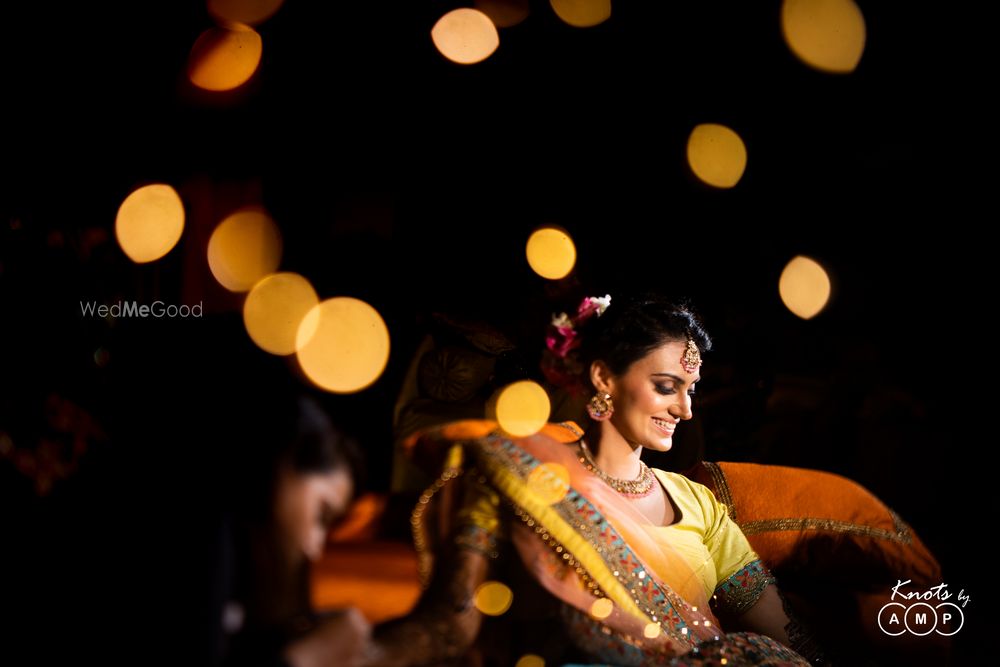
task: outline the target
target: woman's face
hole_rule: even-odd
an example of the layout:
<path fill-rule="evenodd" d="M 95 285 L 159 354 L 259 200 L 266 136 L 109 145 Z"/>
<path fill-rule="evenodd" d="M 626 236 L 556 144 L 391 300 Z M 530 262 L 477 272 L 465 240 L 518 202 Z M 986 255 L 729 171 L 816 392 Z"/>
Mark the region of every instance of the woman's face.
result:
<path fill-rule="evenodd" d="M 678 422 L 692 418 L 692 397 L 694 386 L 700 379 L 699 371 L 687 372 L 682 365 L 682 358 L 686 350 L 686 341 L 665 343 L 631 365 L 623 375 L 608 377 L 606 391 L 611 394 L 614 408 L 611 422 L 622 435 L 629 441 L 654 450 L 667 451 L 672 447 L 672 436 Z"/>
<path fill-rule="evenodd" d="M 299 474 L 289 470 L 280 475 L 276 503 L 276 518 L 288 548 L 312 560 L 316 560 L 322 555 L 331 524 L 345 513 L 353 493 L 353 482 L 347 469 L 339 467 L 327 472 Z"/>

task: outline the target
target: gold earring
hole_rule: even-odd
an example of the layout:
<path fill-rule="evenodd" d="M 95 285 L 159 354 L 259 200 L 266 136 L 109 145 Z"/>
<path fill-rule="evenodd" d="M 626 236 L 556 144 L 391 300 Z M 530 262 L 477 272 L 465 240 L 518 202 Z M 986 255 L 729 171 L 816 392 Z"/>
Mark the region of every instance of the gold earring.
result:
<path fill-rule="evenodd" d="M 598 421 L 604 421 L 610 418 L 614 411 L 613 401 L 609 393 L 603 392 L 597 392 L 590 400 L 587 405 L 587 411 L 592 420 Z"/>

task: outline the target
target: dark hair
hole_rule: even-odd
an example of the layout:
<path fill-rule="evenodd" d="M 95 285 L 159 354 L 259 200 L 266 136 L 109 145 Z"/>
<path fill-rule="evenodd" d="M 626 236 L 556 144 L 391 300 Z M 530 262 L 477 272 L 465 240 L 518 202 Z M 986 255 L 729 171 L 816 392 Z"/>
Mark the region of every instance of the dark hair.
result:
<path fill-rule="evenodd" d="M 590 387 L 590 365 L 597 360 L 603 360 L 616 376 L 626 372 L 631 365 L 667 342 L 686 341 L 690 335 L 702 353 L 711 351 L 712 343 L 700 320 L 690 307 L 687 301 L 675 301 L 653 294 L 643 294 L 632 297 L 617 297 L 612 294 L 612 303 L 600 317 L 592 317 L 581 327 L 580 336 L 579 360 L 582 368 L 584 386 Z"/>
<path fill-rule="evenodd" d="M 302 394 L 296 402 L 297 414 L 294 432 L 283 453 L 283 457 L 296 473 L 302 474 L 327 472 L 342 467 L 351 471 L 354 477 L 361 476 L 359 451 L 353 440 L 334 427 L 330 418 L 314 399 Z"/>
<path fill-rule="evenodd" d="M 229 432 L 231 461 L 243 458 L 244 472 L 236 481 L 236 500 L 253 516 L 262 517 L 268 515 L 275 493 L 279 470 L 285 468 L 298 475 L 329 472 L 344 468 L 354 480 L 356 489 L 363 486 L 363 463 L 355 441 L 338 429 L 316 399 L 302 392 L 291 392 L 283 396 L 265 390 L 259 397 L 254 397 L 236 407 L 243 424 Z"/>

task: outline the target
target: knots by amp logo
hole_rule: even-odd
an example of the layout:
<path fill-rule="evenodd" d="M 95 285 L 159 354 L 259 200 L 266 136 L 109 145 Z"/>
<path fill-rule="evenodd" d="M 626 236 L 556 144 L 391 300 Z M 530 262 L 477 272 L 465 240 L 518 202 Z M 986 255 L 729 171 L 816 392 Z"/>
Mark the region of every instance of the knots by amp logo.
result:
<path fill-rule="evenodd" d="M 955 596 L 947 590 L 947 584 L 943 583 L 925 590 L 902 590 L 912 581 L 899 581 L 892 589 L 891 601 L 883 606 L 879 611 L 878 624 L 881 630 L 889 636 L 899 636 L 907 633 L 914 636 L 925 636 L 935 633 L 944 636 L 951 636 L 959 632 L 964 624 L 964 608 L 971 598 L 962 590 Z"/>

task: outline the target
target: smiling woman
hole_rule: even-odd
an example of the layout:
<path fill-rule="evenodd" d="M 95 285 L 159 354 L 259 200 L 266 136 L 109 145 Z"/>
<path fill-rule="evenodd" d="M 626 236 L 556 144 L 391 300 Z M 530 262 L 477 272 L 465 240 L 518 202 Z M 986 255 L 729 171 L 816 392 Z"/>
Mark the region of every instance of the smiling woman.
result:
<path fill-rule="evenodd" d="M 643 449 L 670 450 L 675 430 L 692 417 L 694 387 L 700 380 L 701 356 L 713 346 L 699 319 L 687 307 L 656 296 L 612 300 L 607 296 L 585 298 L 572 317 L 564 313 L 554 318 L 547 340 L 546 376 L 593 395 L 587 406 L 589 424 L 582 429 L 572 422 L 546 425 L 538 434 L 515 436 L 487 424 L 444 427 L 427 439 L 455 440 L 441 484 L 466 471 L 452 535 L 455 553 L 436 565 L 429 589 L 412 616 L 377 629 L 371 665 L 436 664 L 441 658 L 459 656 L 477 635 L 482 617 L 468 601 L 496 568 L 523 567 L 526 584 L 513 590 L 515 604 L 537 587 L 556 610 L 546 622 L 560 621 L 571 652 L 542 656 L 558 665 L 568 661 L 631 665 L 666 664 L 677 657 L 685 665 L 717 664 L 724 657 L 731 664 L 807 665 L 807 659 L 795 651 L 790 635 L 798 635 L 785 613 L 770 573 L 711 490 L 676 473 L 649 469 L 640 459 Z M 429 636 L 428 624 L 451 629 L 440 641 L 413 642 L 416 636 Z M 431 497 L 427 493 L 414 517 L 415 534 L 427 534 L 421 523 Z M 534 653 L 546 647 L 524 646 Z M 823 662 L 816 652 L 808 659 Z"/>

